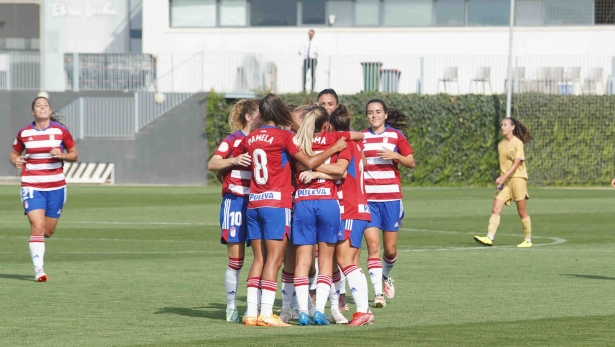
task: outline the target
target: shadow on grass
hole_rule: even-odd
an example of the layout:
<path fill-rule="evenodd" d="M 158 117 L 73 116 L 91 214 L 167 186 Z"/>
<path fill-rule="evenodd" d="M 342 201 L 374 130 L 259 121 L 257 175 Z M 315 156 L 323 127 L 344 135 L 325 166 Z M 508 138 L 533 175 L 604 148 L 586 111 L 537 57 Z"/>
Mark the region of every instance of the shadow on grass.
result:
<path fill-rule="evenodd" d="M 200 318 L 211 319 L 216 320 L 220 320 L 224 321 L 226 318 L 226 303 L 212 303 L 207 306 L 197 307 L 168 307 L 160 308 L 153 314 L 173 314 L 187 317 Z M 243 312 L 245 312 L 245 307 L 238 307 L 239 312 L 240 312 L 239 316 L 240 320 Z M 242 300 L 239 297 L 238 300 Z"/>
<path fill-rule="evenodd" d="M 33 276 L 27 275 L 8 274 L 0 274 L 0 278 L 12 279 L 16 280 L 31 281 L 32 283 L 33 279 Z"/>
<path fill-rule="evenodd" d="M 561 274 L 561 276 L 573 277 L 580 278 L 590 279 L 603 280 L 615 280 L 615 277 L 611 277 L 592 275 L 572 274 Z"/>

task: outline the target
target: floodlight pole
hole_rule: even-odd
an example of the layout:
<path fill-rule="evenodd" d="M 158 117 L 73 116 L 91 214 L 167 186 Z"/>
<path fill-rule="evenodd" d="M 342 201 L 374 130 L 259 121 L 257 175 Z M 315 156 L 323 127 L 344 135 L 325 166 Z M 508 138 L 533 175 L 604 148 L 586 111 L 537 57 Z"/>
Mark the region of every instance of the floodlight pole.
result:
<path fill-rule="evenodd" d="M 513 32 L 515 17 L 515 0 L 511 0 L 510 5 L 510 15 L 509 38 L 509 48 L 508 61 L 507 94 L 506 113 L 506 117 L 509 118 L 511 117 L 511 108 L 513 85 L 513 65 Z"/>

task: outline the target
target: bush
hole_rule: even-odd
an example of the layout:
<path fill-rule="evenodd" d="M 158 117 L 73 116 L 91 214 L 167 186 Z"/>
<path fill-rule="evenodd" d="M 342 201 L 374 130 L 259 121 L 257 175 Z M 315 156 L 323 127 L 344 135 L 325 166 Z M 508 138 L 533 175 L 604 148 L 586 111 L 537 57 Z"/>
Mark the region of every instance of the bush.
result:
<path fill-rule="evenodd" d="M 413 171 L 401 169 L 403 183 L 415 185 L 488 185 L 493 183 L 499 172 L 497 145 L 501 138 L 499 126 L 501 119 L 505 117 L 505 95 L 417 95 L 363 93 L 339 96 L 341 103 L 347 106 L 354 116 L 351 125 L 357 131 L 368 127 L 364 106 L 371 98 L 380 98 L 386 101 L 388 107 L 402 110 L 410 119 L 406 135 L 415 152 L 417 167 Z M 615 147 L 611 144 L 615 130 L 615 98 L 608 96 L 564 96 L 537 94 L 523 94 L 514 100 L 514 116 L 526 125 L 534 135 L 534 140 L 525 146 L 530 183 L 548 185 L 560 184 L 575 185 L 584 184 L 601 185 L 610 180 L 615 170 Z M 213 92 L 209 98 L 206 130 L 210 148 L 214 148 L 228 132 L 226 121 L 230 107 L 227 101 Z M 305 94 L 279 95 L 287 104 L 300 105 L 307 99 Z M 316 101 L 316 93 L 309 98 Z"/>

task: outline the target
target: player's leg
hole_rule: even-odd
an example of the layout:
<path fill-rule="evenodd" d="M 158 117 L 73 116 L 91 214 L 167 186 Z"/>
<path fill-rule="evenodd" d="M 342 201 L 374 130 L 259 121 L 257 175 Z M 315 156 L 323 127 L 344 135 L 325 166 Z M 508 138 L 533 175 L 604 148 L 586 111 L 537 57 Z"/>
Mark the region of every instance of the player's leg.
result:
<path fill-rule="evenodd" d="M 512 180 L 513 198 L 516 202 L 517 208 L 518 213 L 520 217 L 524 233 L 524 241 L 516 247 L 523 248 L 528 248 L 532 247 L 531 234 L 531 220 L 526 208 L 526 202 L 529 197 L 527 191 L 526 180 L 521 178 L 513 178 Z"/>
<path fill-rule="evenodd" d="M 492 246 L 495 235 L 500 222 L 500 215 L 502 211 L 504 206 L 511 199 L 504 196 L 505 191 L 509 191 L 509 189 L 506 185 L 501 192 L 500 191 L 494 200 L 492 209 L 492 213 L 488 223 L 488 229 L 487 236 L 474 236 L 475 241 L 481 244 L 488 246 Z M 507 199 L 509 200 L 504 200 L 504 198 Z"/>
<path fill-rule="evenodd" d="M 247 309 L 243 320 L 245 325 L 250 326 L 255 326 L 257 322 L 259 301 L 260 281 L 266 257 L 265 249 L 263 241 L 263 234 L 264 226 L 258 214 L 258 209 L 247 209 L 248 236 L 254 257 L 253 262 L 249 271 L 247 281 Z"/>
<path fill-rule="evenodd" d="M 337 250 L 335 250 L 332 261 L 332 284 L 330 288 L 330 293 L 329 297 L 330 303 L 330 311 L 329 322 L 337 324 L 347 324 L 348 321 L 341 312 L 340 303 L 341 291 L 341 287 L 342 283 L 341 280 L 342 272 L 341 272 L 336 259 L 337 255 L 336 256 Z"/>
<path fill-rule="evenodd" d="M 382 260 L 383 270 L 383 292 L 387 298 L 393 298 L 395 295 L 395 291 L 394 282 L 391 276 L 391 271 L 393 270 L 397 257 L 397 245 L 398 231 L 404 216 L 403 204 L 401 200 L 397 201 L 392 201 L 383 203 L 381 209 L 383 218 L 382 222 L 383 238 L 383 256 Z"/>
<path fill-rule="evenodd" d="M 29 220 L 31 229 L 31 235 L 29 241 L 29 247 L 32 261 L 34 266 L 35 276 L 35 280 L 38 282 L 46 282 L 48 278 L 43 269 L 44 263 L 45 246 L 44 239 L 45 227 L 46 221 L 44 209 L 35 209 L 26 213 Z"/>
<path fill-rule="evenodd" d="M 298 308 L 298 304 L 296 298 L 296 293 L 294 284 L 295 266 L 296 256 L 295 247 L 289 244 L 286 248 L 284 257 L 281 282 L 282 280 L 282 308 L 280 312 L 280 317 L 286 324 L 290 320 L 298 317 L 298 313 L 294 315 L 293 310 L 294 308 L 295 312 Z"/>
<path fill-rule="evenodd" d="M 315 301 L 316 289 L 316 285 L 318 274 L 318 244 L 315 244 L 314 247 L 313 255 L 308 277 L 309 279 L 310 300 L 314 303 Z"/>
<path fill-rule="evenodd" d="M 282 321 L 278 316 L 273 314 L 273 307 L 277 290 L 277 282 L 278 276 L 282 263 L 290 234 L 291 212 L 290 208 L 260 208 L 259 211 L 264 224 L 264 241 L 267 254 L 260 283 L 262 291 L 261 306 L 261 311 L 257 321 L 257 325 L 262 326 L 290 326 Z"/>
<path fill-rule="evenodd" d="M 238 322 L 238 314 L 236 300 L 240 271 L 243 267 L 245 255 L 245 243 L 227 243 L 228 260 L 228 264 L 225 275 L 225 286 L 227 302 L 226 315 L 226 321 L 233 322 Z"/>
<path fill-rule="evenodd" d="M 369 202 L 370 213 L 372 220 L 368 224 L 364 232 L 364 236 L 367 247 L 367 266 L 370 279 L 374 289 L 375 300 L 374 303 L 374 307 L 385 307 L 384 298 L 382 292 L 382 266 L 380 258 L 380 231 L 382 227 L 381 204 L 380 202 Z"/>
<path fill-rule="evenodd" d="M 45 192 L 38 192 L 46 196 L 47 203 L 45 215 L 46 216 L 45 223 L 45 232 L 44 237 L 49 238 L 52 236 L 56 229 L 63 208 L 66 202 L 67 198 L 67 187 Z"/>
<path fill-rule="evenodd" d="M 312 258 L 313 258 L 313 245 L 309 244 L 296 244 L 296 257 L 294 281 L 295 288 L 299 313 L 299 325 L 310 325 L 309 315 L 309 303 L 310 299 L 309 292 L 309 284 L 308 275 Z M 295 242 L 302 242 L 299 240 L 295 239 L 296 234 L 292 236 Z"/>

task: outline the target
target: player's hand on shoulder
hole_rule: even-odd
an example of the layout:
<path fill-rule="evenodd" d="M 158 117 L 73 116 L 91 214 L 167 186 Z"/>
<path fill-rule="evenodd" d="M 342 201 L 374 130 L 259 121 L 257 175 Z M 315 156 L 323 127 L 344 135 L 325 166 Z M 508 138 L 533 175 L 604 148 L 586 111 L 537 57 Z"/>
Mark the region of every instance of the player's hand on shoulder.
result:
<path fill-rule="evenodd" d="M 242 166 L 247 167 L 251 165 L 251 156 L 247 153 L 243 153 L 237 157 L 233 158 L 233 164 Z"/>
<path fill-rule="evenodd" d="M 336 152 L 339 152 L 343 150 L 347 147 L 346 138 L 343 137 L 339 139 L 334 143 L 333 148 Z"/>

